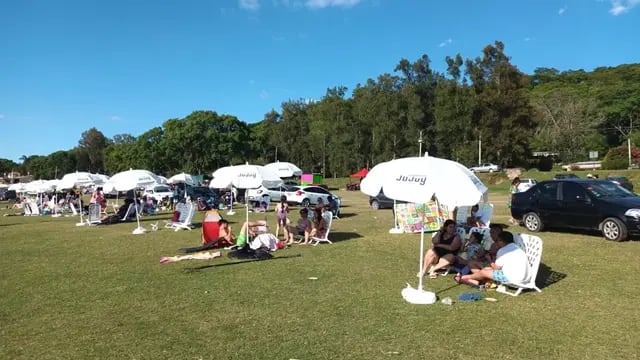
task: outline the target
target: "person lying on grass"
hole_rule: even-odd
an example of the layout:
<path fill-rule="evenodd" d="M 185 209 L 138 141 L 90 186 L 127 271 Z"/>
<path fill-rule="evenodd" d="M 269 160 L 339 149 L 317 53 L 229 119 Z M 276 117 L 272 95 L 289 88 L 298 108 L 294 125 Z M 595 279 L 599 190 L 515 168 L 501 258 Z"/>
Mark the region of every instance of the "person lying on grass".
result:
<path fill-rule="evenodd" d="M 476 286 L 491 281 L 505 283 L 521 282 L 528 278 L 528 263 L 526 253 L 515 244 L 513 234 L 507 231 L 503 231 L 498 236 L 496 244 L 499 248 L 496 261 L 489 266 L 481 269 L 472 269 L 472 274 L 463 276 L 459 272 L 455 278 L 456 282 L 461 283 L 465 283 Z"/>

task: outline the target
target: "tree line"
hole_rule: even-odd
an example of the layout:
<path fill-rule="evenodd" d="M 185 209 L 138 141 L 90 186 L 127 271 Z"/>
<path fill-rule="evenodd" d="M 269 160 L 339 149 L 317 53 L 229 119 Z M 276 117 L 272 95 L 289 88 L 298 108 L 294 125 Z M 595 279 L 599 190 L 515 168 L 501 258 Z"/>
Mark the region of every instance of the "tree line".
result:
<path fill-rule="evenodd" d="M 196 111 L 181 119 L 170 119 L 138 136 L 120 134 L 108 139 L 96 127 L 83 132 L 76 148 L 45 155 L 22 156 L 22 164 L 0 158 L 0 172 L 16 170 L 42 178 L 52 178 L 77 170 L 111 174 L 131 168 L 144 168 L 160 174 L 171 175 L 182 171 L 197 174 L 209 173 L 222 166 L 247 162 L 261 164 L 277 160 L 293 162 L 306 171 L 322 173 L 326 176 L 345 176 L 356 170 L 395 158 L 418 155 L 421 150 L 435 156 L 456 160 L 467 165 L 476 164 L 478 157 L 478 143 L 482 143 L 482 161 L 497 163 L 503 166 L 533 166 L 532 151 L 546 151 L 558 154 L 554 161 L 565 162 L 586 160 L 590 150 L 620 155 L 620 145 L 631 139 L 633 144 L 640 144 L 640 131 L 634 130 L 640 119 L 640 64 L 622 65 L 611 68 L 598 68 L 591 72 L 581 70 L 564 72 L 551 68 L 538 68 L 529 76 L 510 63 L 502 42 L 498 41 L 483 48 L 479 57 L 464 60 L 461 55 L 445 58 L 445 73 L 434 71 L 427 54 L 414 61 L 401 59 L 391 73 L 385 73 L 356 86 L 350 95 L 344 85 L 328 88 L 325 95 L 317 101 L 291 100 L 282 103 L 280 111 L 270 110 L 259 123 L 248 124 L 231 115 L 219 114 L 214 111 Z"/>

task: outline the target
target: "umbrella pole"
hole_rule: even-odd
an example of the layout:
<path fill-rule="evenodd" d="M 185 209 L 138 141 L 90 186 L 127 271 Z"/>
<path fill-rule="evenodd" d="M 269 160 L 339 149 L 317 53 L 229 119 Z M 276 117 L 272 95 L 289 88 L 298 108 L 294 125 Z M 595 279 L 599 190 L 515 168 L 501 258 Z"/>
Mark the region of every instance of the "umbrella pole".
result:
<path fill-rule="evenodd" d="M 136 212 L 137 228 L 131 233 L 136 234 L 141 234 L 147 231 L 143 228 L 140 225 L 140 216 L 139 212 L 138 207 L 139 204 L 137 199 L 136 198 L 136 189 L 133 190 L 134 198 L 134 205 Z"/>
<path fill-rule="evenodd" d="M 423 267 L 424 255 L 423 256 L 424 250 L 424 223 L 421 231 L 420 242 L 420 252 L 419 257 L 420 255 L 419 262 L 419 272 L 422 272 Z M 420 276 L 419 279 L 418 290 L 421 291 L 423 290 L 423 276 Z"/>
<path fill-rule="evenodd" d="M 228 212 L 227 211 L 227 215 L 233 215 L 236 213 L 233 211 L 233 207 L 234 197 L 235 197 L 233 191 L 233 187 L 232 185 L 230 194 L 231 201 L 230 208 Z"/>
<path fill-rule="evenodd" d="M 249 242 L 249 208 L 248 195 L 247 197 L 245 192 L 246 218 L 246 241 Z"/>

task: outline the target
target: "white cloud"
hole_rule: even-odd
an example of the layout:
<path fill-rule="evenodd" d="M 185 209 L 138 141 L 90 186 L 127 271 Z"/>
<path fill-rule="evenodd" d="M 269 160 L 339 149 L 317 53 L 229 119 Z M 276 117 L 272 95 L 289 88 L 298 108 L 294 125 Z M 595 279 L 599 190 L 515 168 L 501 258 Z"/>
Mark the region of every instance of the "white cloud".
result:
<path fill-rule="evenodd" d="M 568 8 L 569 7 L 565 5 L 565 6 L 559 9 L 558 11 L 558 15 L 562 16 L 566 11 Z"/>
<path fill-rule="evenodd" d="M 262 90 L 259 95 L 259 96 L 261 99 L 265 99 L 269 97 L 269 93 L 265 90 Z"/>
<path fill-rule="evenodd" d="M 257 11 L 260 7 L 260 1 L 258 0 L 239 0 L 239 7 L 243 9 L 253 11 Z"/>
<path fill-rule="evenodd" d="M 0 120 L 4 119 L 5 117 L 5 115 L 4 114 L 0 114 Z"/>
<path fill-rule="evenodd" d="M 444 41 L 439 44 L 439 47 L 444 47 L 449 45 L 454 41 L 450 38 L 448 38 L 448 39 Z"/>
<path fill-rule="evenodd" d="M 308 0 L 305 2 L 305 6 L 312 9 L 320 9 L 330 7 L 351 7 L 356 5 L 362 1 L 360 0 Z"/>
<path fill-rule="evenodd" d="M 628 12 L 634 7 L 640 4 L 640 0 L 610 0 L 611 6 L 609 11 L 612 15 L 617 16 Z"/>
<path fill-rule="evenodd" d="M 113 115 L 109 118 L 113 121 L 119 121 L 123 119 L 119 116 L 117 115 Z"/>

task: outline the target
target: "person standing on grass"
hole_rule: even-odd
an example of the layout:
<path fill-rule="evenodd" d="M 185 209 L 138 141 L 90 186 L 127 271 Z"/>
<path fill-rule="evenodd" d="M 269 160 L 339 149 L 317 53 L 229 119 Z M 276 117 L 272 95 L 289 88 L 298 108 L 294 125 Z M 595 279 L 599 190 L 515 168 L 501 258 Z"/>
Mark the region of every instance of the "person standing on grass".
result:
<path fill-rule="evenodd" d="M 520 177 L 515 177 L 513 180 L 509 190 L 510 194 L 508 199 L 507 202 L 507 206 L 509 210 L 509 214 L 511 211 L 511 201 L 513 194 L 515 194 L 519 192 L 519 186 L 521 182 L 519 178 Z M 510 214 L 509 222 L 512 224 L 517 224 L 517 222 Z"/>
<path fill-rule="evenodd" d="M 287 219 L 289 208 L 286 195 L 282 195 L 278 204 L 276 204 L 275 210 L 277 221 L 276 229 L 275 234 L 278 238 L 281 227 L 283 230 L 285 241 L 289 238 L 288 234 L 287 223 Z"/>
<path fill-rule="evenodd" d="M 458 273 L 455 278 L 456 282 L 461 283 L 466 283 L 477 286 L 488 281 L 504 283 L 520 283 L 525 281 L 529 275 L 529 267 L 527 257 L 525 252 L 515 244 L 513 234 L 510 232 L 504 231 L 499 234 L 497 244 L 499 248 L 496 261 L 489 266 L 476 271 L 469 275 L 462 275 Z"/>

